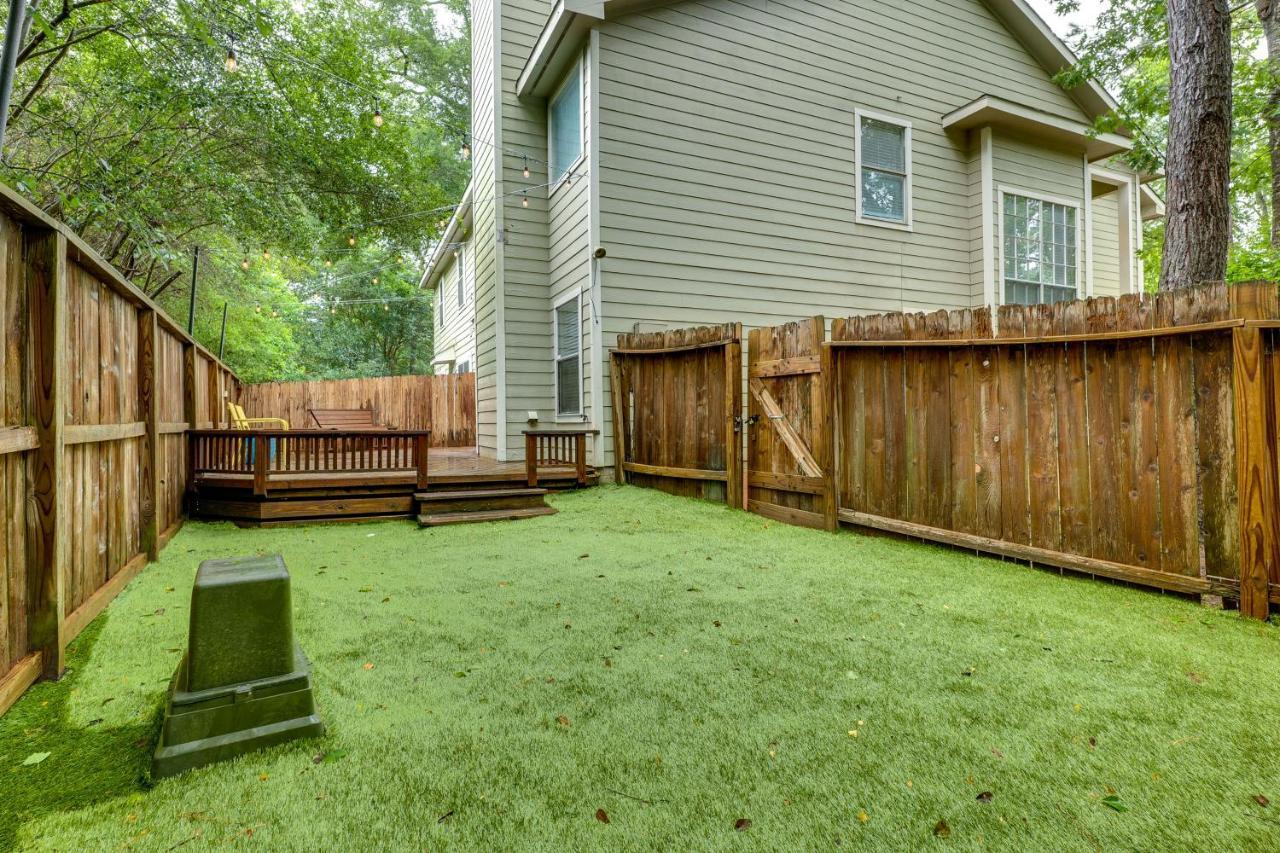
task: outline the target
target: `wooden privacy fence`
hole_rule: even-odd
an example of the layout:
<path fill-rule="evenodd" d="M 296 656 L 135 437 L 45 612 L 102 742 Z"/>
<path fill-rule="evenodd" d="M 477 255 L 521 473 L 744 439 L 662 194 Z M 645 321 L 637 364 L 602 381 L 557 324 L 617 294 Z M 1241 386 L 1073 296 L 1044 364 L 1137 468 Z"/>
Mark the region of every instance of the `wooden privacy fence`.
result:
<path fill-rule="evenodd" d="M 1280 599 L 1280 303 L 1275 284 L 1257 283 L 999 309 L 997 324 L 986 309 L 837 319 L 826 342 L 822 317 L 749 332 L 746 505 L 753 512 L 791 523 L 833 529 L 839 521 L 1166 589 L 1238 599 L 1244 614 L 1262 619 Z M 617 477 L 683 494 L 709 494 L 699 483 L 729 484 L 729 492 L 710 495 L 740 505 L 731 490 L 738 451 L 731 427 L 741 406 L 734 398 L 738 333 L 730 326 L 621 337 L 613 366 Z"/>
<path fill-rule="evenodd" d="M 186 430 L 225 423 L 223 398 L 234 394 L 237 378 L 68 229 L 7 188 L 0 185 L 0 318 L 4 339 L 0 354 L 0 507 L 6 540 L 0 551 L 0 714 L 37 678 L 61 673 L 64 648 L 167 542 L 180 523 L 186 475 Z"/>
<path fill-rule="evenodd" d="M 1239 598 L 1243 612 L 1264 619 L 1277 591 L 1277 565 L 1276 372 L 1280 362 L 1274 342 L 1280 316 L 1275 284 L 1203 287 L 1149 296 L 1092 299 L 1052 305 L 1000 307 L 995 335 L 986 310 L 858 317 L 834 323 L 831 344 L 836 431 L 840 520 L 1167 589 Z"/>
<path fill-rule="evenodd" d="M 741 323 L 664 332 L 620 335 L 611 359 L 613 438 L 616 480 L 650 486 L 676 494 L 723 500 L 736 507 L 742 504 L 742 460 L 740 422 L 742 406 L 742 358 Z"/>
<path fill-rule="evenodd" d="M 476 441 L 475 373 L 436 375 L 419 375 L 298 382 L 281 382 L 244 385 L 239 399 L 249 417 L 277 417 L 286 419 L 294 429 L 310 429 L 316 426 L 310 415 L 310 409 L 371 409 L 379 424 L 401 430 L 429 430 L 434 447 L 471 447 Z"/>

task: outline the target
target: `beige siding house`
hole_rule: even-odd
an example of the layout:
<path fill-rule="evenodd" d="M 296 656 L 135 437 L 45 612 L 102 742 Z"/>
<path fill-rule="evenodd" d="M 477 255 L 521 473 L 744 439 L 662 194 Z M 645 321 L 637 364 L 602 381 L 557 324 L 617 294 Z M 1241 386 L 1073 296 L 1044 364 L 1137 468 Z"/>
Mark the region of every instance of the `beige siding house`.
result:
<path fill-rule="evenodd" d="M 1141 285 L 1141 221 L 1161 214 L 1159 201 L 1117 157 L 1130 147 L 1126 135 L 1092 133 L 1092 122 L 1115 106 L 1095 85 L 1065 92 L 1051 78 L 1072 56 L 1023 0 L 693 0 L 659 3 L 648 0 L 473 0 L 473 182 L 423 280 L 449 304 L 456 249 L 474 277 L 472 313 L 481 451 L 508 460 L 522 457 L 521 429 L 572 424 L 598 428 L 595 463 L 610 462 L 608 351 L 619 333 L 734 321 L 761 326 L 809 316 L 964 307 L 1125 293 Z M 456 332 L 446 316 L 437 333 L 437 350 L 452 358 Z"/>

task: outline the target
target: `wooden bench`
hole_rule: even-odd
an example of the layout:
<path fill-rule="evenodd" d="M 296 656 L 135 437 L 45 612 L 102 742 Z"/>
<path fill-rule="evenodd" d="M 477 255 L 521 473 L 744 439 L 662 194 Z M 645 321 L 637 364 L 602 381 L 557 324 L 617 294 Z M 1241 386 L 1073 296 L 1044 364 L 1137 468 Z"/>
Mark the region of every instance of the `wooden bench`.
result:
<path fill-rule="evenodd" d="M 389 427 L 375 423 L 373 410 L 361 408 L 359 409 L 309 409 L 311 416 L 318 429 L 335 430 L 385 430 Z"/>

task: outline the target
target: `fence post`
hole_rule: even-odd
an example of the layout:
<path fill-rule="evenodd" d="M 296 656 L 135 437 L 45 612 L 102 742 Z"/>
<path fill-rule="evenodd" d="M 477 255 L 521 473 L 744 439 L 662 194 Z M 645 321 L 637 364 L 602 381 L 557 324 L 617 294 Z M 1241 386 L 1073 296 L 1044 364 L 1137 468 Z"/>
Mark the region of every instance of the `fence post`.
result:
<path fill-rule="evenodd" d="M 527 487 L 536 487 L 538 481 L 537 466 L 537 436 L 526 432 L 525 437 L 525 457 Z"/>
<path fill-rule="evenodd" d="M 138 312 L 138 372 L 139 406 L 145 425 L 145 433 L 140 456 L 140 547 L 150 560 L 156 560 L 159 552 L 158 507 L 158 467 L 159 425 L 156 376 L 157 321 L 155 310 L 143 309 Z"/>
<path fill-rule="evenodd" d="M 254 432 L 251 437 L 253 452 L 254 473 L 253 488 L 255 496 L 266 495 L 270 455 L 270 445 L 262 432 Z"/>
<path fill-rule="evenodd" d="M 1280 564 L 1280 544 L 1275 526 L 1280 522 L 1280 490 L 1277 485 L 1274 379 L 1265 351 L 1265 331 L 1257 327 L 1245 326 L 1233 329 L 1233 385 L 1234 425 L 1240 528 L 1240 609 L 1243 616 L 1266 620 L 1269 613 L 1269 582 Z M 1273 319 L 1278 313 L 1275 285 L 1250 284 L 1228 287 L 1232 317 L 1248 320 Z"/>
<path fill-rule="evenodd" d="M 31 501 L 28 511 L 29 563 L 27 597 L 29 612 L 29 648 L 41 654 L 41 676 L 57 679 L 63 672 L 64 572 L 66 568 L 68 529 L 59 494 L 63 479 L 63 427 L 66 415 L 67 251 L 65 235 L 57 231 L 29 228 L 23 234 L 23 271 L 30 308 L 30 326 L 32 386 L 31 414 L 38 444 L 29 461 L 27 475 Z"/>
<path fill-rule="evenodd" d="M 616 352 L 610 352 L 610 371 L 612 410 L 612 444 L 614 456 L 614 465 L 615 483 L 622 484 L 626 483 L 625 458 L 627 443 L 628 410 L 627 393 L 622 376 L 623 372 L 621 363 L 622 357 Z"/>
<path fill-rule="evenodd" d="M 733 339 L 726 344 L 724 353 L 726 377 L 725 384 L 726 425 L 726 502 L 734 508 L 745 508 L 743 473 L 743 443 L 740 428 L 742 409 L 742 323 L 735 323 L 733 329 Z"/>
<path fill-rule="evenodd" d="M 818 403 L 813 414 L 817 461 L 823 470 L 824 490 L 822 511 L 825 530 L 835 532 L 838 528 L 838 497 L 835 472 L 838 453 L 837 447 L 838 423 L 835 400 L 834 359 L 832 349 L 824 345 L 826 338 L 825 317 L 819 316 L 814 318 L 814 339 L 819 351 L 819 367 L 817 397 Z"/>
<path fill-rule="evenodd" d="M 576 477 L 578 486 L 583 487 L 587 486 L 586 461 L 586 432 L 579 432 L 574 436 L 575 448 L 575 455 Z"/>
<path fill-rule="evenodd" d="M 415 438 L 416 486 L 417 490 L 427 490 L 429 483 L 428 474 L 430 439 L 429 434 L 418 434 Z"/>

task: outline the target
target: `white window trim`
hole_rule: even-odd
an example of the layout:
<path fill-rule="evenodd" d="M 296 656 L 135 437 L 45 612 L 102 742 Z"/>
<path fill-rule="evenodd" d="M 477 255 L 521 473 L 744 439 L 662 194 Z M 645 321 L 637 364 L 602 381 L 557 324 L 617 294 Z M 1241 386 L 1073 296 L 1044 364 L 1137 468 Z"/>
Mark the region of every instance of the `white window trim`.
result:
<path fill-rule="evenodd" d="M 997 240 L 998 249 L 997 258 L 998 263 L 996 279 L 997 305 L 1006 304 L 1005 297 L 1006 290 L 1004 237 L 1005 231 L 1004 200 L 1006 195 L 1019 196 L 1053 204 L 1065 206 L 1076 210 L 1076 289 L 1077 299 L 1084 297 L 1085 277 L 1082 272 L 1082 264 L 1083 210 L 1081 201 L 1059 196 L 1037 192 L 1013 186 L 999 185 L 996 202 Z"/>
<path fill-rule="evenodd" d="M 583 376 L 583 349 L 581 341 L 581 331 L 582 295 L 580 291 L 573 291 L 552 304 L 552 350 L 553 410 L 556 423 L 567 422 L 580 423 L 585 420 L 584 397 L 582 392 Z M 573 301 L 576 305 L 575 317 L 577 321 L 578 341 L 578 363 L 577 382 L 579 406 L 577 412 L 560 412 L 558 408 L 559 404 L 559 372 L 558 367 L 560 356 L 558 351 L 559 341 L 559 308 Z"/>
<path fill-rule="evenodd" d="M 548 191 L 548 197 L 554 195 L 559 188 L 569 182 L 571 177 L 585 161 L 587 148 L 587 120 L 586 109 L 587 87 L 587 70 L 586 53 L 585 51 L 575 60 L 579 81 L 579 135 L 580 147 L 578 155 L 561 176 L 555 179 Z M 570 74 L 566 73 L 564 78 L 546 100 L 547 110 L 547 159 L 548 169 L 552 168 L 554 159 L 550 117 L 550 105 L 568 85 Z"/>
<path fill-rule="evenodd" d="M 457 256 L 455 260 L 455 264 L 457 275 L 455 276 L 457 283 L 456 305 L 460 312 L 465 308 L 465 297 L 466 291 L 464 278 L 466 269 L 465 251 L 466 247 L 465 245 L 457 247 Z"/>
<path fill-rule="evenodd" d="M 896 116 L 855 108 L 854 115 L 855 164 L 855 223 L 909 232 L 913 231 L 913 175 L 912 152 L 912 124 L 909 120 Z M 905 221 L 899 222 L 864 215 L 862 196 L 862 159 L 861 140 L 862 120 L 865 118 L 904 128 L 905 169 L 904 190 L 904 205 Z"/>
<path fill-rule="evenodd" d="M 1141 293 L 1144 286 L 1139 253 L 1141 249 L 1141 228 L 1135 228 L 1135 211 L 1141 206 L 1137 196 L 1137 186 L 1134 176 L 1091 165 L 1089 171 L 1090 182 L 1094 180 L 1114 186 L 1119 194 L 1117 201 L 1118 225 L 1118 246 L 1121 257 L 1120 268 L 1120 289 L 1122 293 Z M 1092 273 L 1093 243 L 1093 233 L 1091 225 L 1087 247 Z"/>

